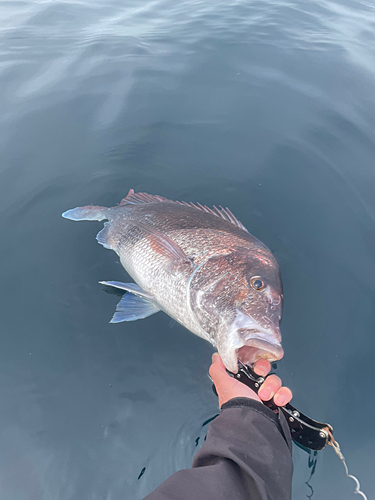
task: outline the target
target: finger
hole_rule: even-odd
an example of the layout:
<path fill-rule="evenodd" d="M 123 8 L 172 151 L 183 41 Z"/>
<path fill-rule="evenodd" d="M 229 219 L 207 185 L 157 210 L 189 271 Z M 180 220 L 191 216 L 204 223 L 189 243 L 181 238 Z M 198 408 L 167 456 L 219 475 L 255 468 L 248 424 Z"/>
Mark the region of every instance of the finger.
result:
<path fill-rule="evenodd" d="M 265 359 L 260 359 L 255 362 L 253 369 L 256 374 L 264 377 L 269 373 L 271 369 L 271 365 L 269 361 Z"/>
<path fill-rule="evenodd" d="M 215 385 L 216 386 L 223 383 L 229 379 L 227 378 L 231 378 L 227 373 L 224 365 L 218 353 L 214 353 L 212 357 L 212 363 L 209 369 L 209 373 Z"/>
<path fill-rule="evenodd" d="M 234 397 L 248 397 L 247 392 L 249 388 L 242 384 L 232 377 L 227 374 L 225 367 L 219 355 L 214 355 L 212 358 L 212 364 L 209 369 L 209 373 L 214 384 L 219 398 L 219 406 L 221 407 L 224 403 L 228 401 Z"/>
<path fill-rule="evenodd" d="M 288 403 L 289 403 L 292 398 L 292 394 L 291 390 L 287 387 L 281 387 L 276 393 L 274 397 L 274 401 L 277 406 L 284 406 Z"/>
<path fill-rule="evenodd" d="M 209 373 L 214 384 L 219 398 L 219 405 L 220 407 L 229 400 L 236 397 L 245 397 L 260 400 L 252 390 L 232 377 L 228 375 L 220 357 L 217 353 L 216 355 L 213 355 L 213 362 L 209 369 Z"/>
<path fill-rule="evenodd" d="M 261 387 L 258 393 L 258 395 L 263 401 L 267 401 L 271 399 L 281 387 L 282 385 L 281 379 L 275 375 L 270 375 L 265 381 Z"/>
<path fill-rule="evenodd" d="M 212 354 L 212 363 L 209 370 L 213 367 L 216 369 L 221 369 L 219 370 L 225 371 L 225 367 L 221 359 L 220 355 L 216 352 Z"/>

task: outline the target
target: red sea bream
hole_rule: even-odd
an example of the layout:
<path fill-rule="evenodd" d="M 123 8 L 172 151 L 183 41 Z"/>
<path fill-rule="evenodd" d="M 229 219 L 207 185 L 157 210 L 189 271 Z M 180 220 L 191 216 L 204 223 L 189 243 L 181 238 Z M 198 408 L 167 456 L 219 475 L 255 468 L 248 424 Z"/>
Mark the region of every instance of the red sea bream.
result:
<path fill-rule="evenodd" d="M 62 217 L 73 220 L 108 220 L 97 236 L 98 243 L 117 253 L 123 266 L 135 283 L 123 283 L 115 281 L 100 282 L 129 292 L 121 298 L 111 322 L 115 323 L 145 318 L 161 310 L 176 320 L 193 333 L 206 340 L 216 347 L 227 369 L 236 373 L 238 359 L 247 364 L 251 364 L 261 357 L 273 361 L 283 358 L 279 325 L 281 320 L 283 303 L 282 284 L 278 263 L 268 248 L 248 232 L 229 209 L 208 208 L 199 204 L 171 201 L 162 197 L 130 191 L 119 205 L 111 208 L 96 206 L 79 207 L 65 212 Z"/>

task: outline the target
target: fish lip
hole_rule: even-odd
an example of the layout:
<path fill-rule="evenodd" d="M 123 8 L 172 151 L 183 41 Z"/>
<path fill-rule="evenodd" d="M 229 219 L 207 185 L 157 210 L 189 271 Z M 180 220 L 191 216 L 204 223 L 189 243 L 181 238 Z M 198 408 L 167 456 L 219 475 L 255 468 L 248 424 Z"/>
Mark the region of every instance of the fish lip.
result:
<path fill-rule="evenodd" d="M 271 362 L 279 360 L 283 357 L 284 353 L 283 347 L 281 345 L 275 338 L 273 334 L 269 333 L 268 332 L 267 339 L 264 338 L 266 332 L 259 332 L 258 334 L 254 333 L 247 337 L 245 343 L 240 348 L 236 349 L 237 360 L 238 359 L 245 364 L 251 365 L 259 359 L 266 359 Z"/>
<path fill-rule="evenodd" d="M 238 369 L 238 359 L 245 364 L 251 365 L 259 359 L 267 359 L 271 362 L 281 359 L 284 353 L 281 343 L 281 335 L 279 325 L 263 318 L 265 325 L 260 324 L 256 319 L 240 310 L 236 309 L 236 315 L 223 340 L 219 336 L 217 344 L 218 351 L 226 368 L 233 373 L 237 373 Z"/>

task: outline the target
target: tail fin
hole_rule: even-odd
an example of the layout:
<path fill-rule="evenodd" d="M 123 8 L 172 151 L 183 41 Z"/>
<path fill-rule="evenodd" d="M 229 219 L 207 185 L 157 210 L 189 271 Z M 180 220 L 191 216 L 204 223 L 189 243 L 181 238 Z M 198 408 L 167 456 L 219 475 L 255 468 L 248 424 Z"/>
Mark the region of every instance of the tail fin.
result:
<path fill-rule="evenodd" d="M 62 214 L 64 218 L 77 221 L 82 220 L 91 220 L 100 221 L 104 219 L 108 219 L 108 214 L 111 208 L 97 206 L 88 205 L 90 206 L 80 207 L 68 210 Z"/>

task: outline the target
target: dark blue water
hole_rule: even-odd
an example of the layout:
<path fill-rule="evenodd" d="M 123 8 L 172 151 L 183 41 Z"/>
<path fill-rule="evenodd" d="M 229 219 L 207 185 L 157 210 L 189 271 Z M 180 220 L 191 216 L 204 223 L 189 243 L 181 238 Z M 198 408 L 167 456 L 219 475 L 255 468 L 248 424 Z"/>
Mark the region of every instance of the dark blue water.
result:
<path fill-rule="evenodd" d="M 116 255 L 94 241 L 102 223 L 73 223 L 60 217 L 65 209 L 88 204 L 114 206 L 132 188 L 175 199 L 228 206 L 254 235 L 268 245 L 279 260 L 284 283 L 285 303 L 283 324 L 285 356 L 277 372 L 294 391 L 296 406 L 313 417 L 332 424 L 351 471 L 358 476 L 370 499 L 375 487 L 373 362 L 375 346 L 375 5 L 369 1 L 198 1 L 144 0 L 10 1 L 1 2 L 0 125 L 1 292 L 0 395 L 0 491 L 2 500 L 94 500 L 141 499 L 177 469 L 188 467 L 207 430 L 201 425 L 218 412 L 207 375 L 212 348 L 161 313 L 136 323 L 108 325 L 119 298 L 104 292 L 98 280 L 127 280 Z M 353 500 L 354 483 L 347 478 L 331 447 L 320 453 L 312 483 L 315 499 Z M 294 500 L 309 495 L 307 455 L 295 447 Z"/>

